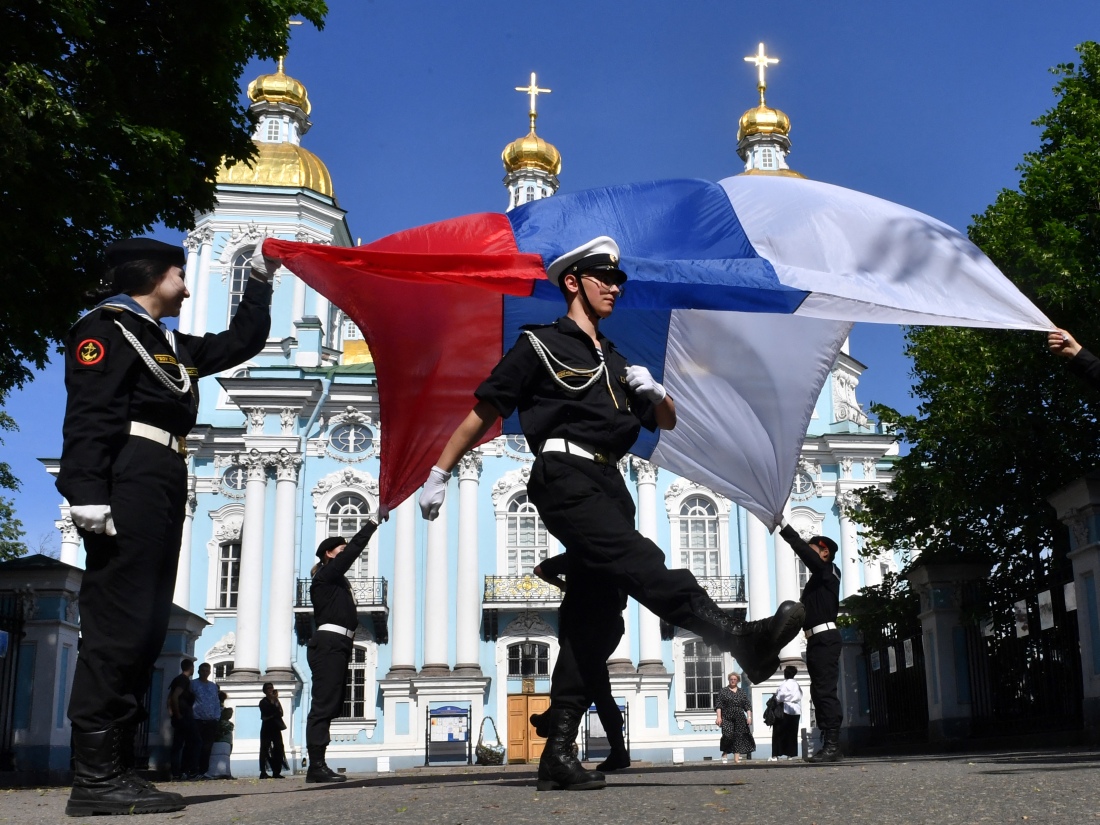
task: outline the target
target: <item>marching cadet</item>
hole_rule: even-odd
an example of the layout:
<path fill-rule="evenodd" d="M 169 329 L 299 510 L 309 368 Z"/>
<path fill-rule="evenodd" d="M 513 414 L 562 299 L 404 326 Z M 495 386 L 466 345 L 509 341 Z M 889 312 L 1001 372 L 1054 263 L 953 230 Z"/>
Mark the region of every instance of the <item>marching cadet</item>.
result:
<path fill-rule="evenodd" d="M 528 327 L 475 393 L 478 402 L 450 438 L 422 491 L 419 504 L 426 519 L 437 517 L 451 471 L 462 456 L 483 438 L 495 421 L 518 408 L 522 431 L 537 455 L 526 490 L 549 531 L 565 546 L 569 560 L 569 590 L 588 577 L 621 589 L 669 623 L 686 628 L 733 654 L 755 682 L 768 678 L 779 666 L 778 651 L 799 631 L 804 613 L 801 604 L 786 601 L 772 618 L 750 623 L 733 619 L 722 612 L 687 569 L 668 570 L 663 550 L 635 530 L 635 506 L 616 464 L 634 445 L 641 427 L 671 429 L 677 424 L 674 400 L 643 365 L 630 365 L 599 330 L 599 321 L 610 316 L 628 278 L 619 265 L 619 248 L 614 240 L 603 235 L 559 257 L 547 269 L 548 278 L 564 293 L 568 313 L 550 325 Z M 571 750 L 588 698 L 580 661 L 593 639 L 579 623 L 565 622 L 560 630 L 561 645 L 552 680 L 548 740 L 538 767 L 538 790 L 603 788 L 604 774 L 584 770 Z"/>
<path fill-rule="evenodd" d="M 345 782 L 347 777 L 328 767 L 325 754 L 330 740 L 330 722 L 341 715 L 344 702 L 348 670 L 356 628 L 359 623 L 356 604 L 346 573 L 363 551 L 377 528 L 377 523 L 369 519 L 350 541 L 337 537 L 326 538 L 319 544 L 316 554 L 318 561 L 311 571 L 310 595 L 317 629 L 310 640 L 307 651 L 307 660 L 312 674 L 311 707 L 307 718 L 306 741 L 309 762 L 306 783 Z"/>
<path fill-rule="evenodd" d="M 66 406 L 60 471 L 55 485 L 69 503 L 71 517 L 84 541 L 87 559 L 80 592 L 81 642 L 68 711 L 72 726 L 74 782 L 66 813 L 72 816 L 175 811 L 185 807 L 181 795 L 160 791 L 133 773 L 132 754 L 135 729 L 146 716 L 141 704 L 155 662 L 164 643 L 175 583 L 187 493 L 186 436 L 196 422 L 199 378 L 235 366 L 260 352 L 269 332 L 271 287 L 259 253 L 241 302 L 227 332 L 197 337 L 167 330 L 161 319 L 177 316 L 189 293 L 184 281 L 182 248 L 142 237 L 111 243 L 105 255 L 113 295 L 76 322 L 65 341 Z"/>

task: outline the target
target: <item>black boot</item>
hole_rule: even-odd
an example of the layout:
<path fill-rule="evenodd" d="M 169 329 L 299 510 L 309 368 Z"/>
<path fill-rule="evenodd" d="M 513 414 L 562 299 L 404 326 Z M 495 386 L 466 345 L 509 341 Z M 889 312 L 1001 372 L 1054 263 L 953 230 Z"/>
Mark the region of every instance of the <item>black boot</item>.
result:
<path fill-rule="evenodd" d="M 325 757 L 326 746 L 307 746 L 309 763 L 305 782 L 310 783 L 345 782 L 348 777 L 334 771 L 326 764 Z"/>
<path fill-rule="evenodd" d="M 587 790 L 604 788 L 606 784 L 604 775 L 597 771 L 586 771 L 576 757 L 573 750 L 581 716 L 580 712 L 572 710 L 556 710 L 552 708 L 546 713 L 548 732 L 547 741 L 539 764 L 537 786 L 538 791 L 561 790 Z"/>
<path fill-rule="evenodd" d="M 779 654 L 783 647 L 798 635 L 805 617 L 805 609 L 799 601 L 784 601 L 771 618 L 749 622 L 737 620 L 716 609 L 701 618 L 723 631 L 720 638 L 710 640 L 729 652 L 737 661 L 752 683 L 759 684 L 767 680 L 778 670 L 780 663 Z"/>
<path fill-rule="evenodd" d="M 607 758 L 597 765 L 597 770 L 603 772 L 609 772 L 630 767 L 631 762 L 629 752 L 626 747 L 624 735 L 620 726 L 620 730 L 610 730 L 606 731 L 611 750 Z"/>
<path fill-rule="evenodd" d="M 139 775 L 136 770 L 136 762 L 135 745 L 136 729 L 131 726 L 120 726 L 120 763 L 123 769 L 123 779 L 136 786 L 157 791 L 155 785 Z M 182 803 L 183 796 L 177 792 L 165 791 L 158 791 L 164 795 L 174 797 Z"/>
<path fill-rule="evenodd" d="M 143 780 L 134 781 L 133 776 L 123 765 L 123 729 L 118 727 L 94 732 L 81 732 L 74 730 L 72 734 L 74 773 L 74 783 L 65 813 L 70 816 L 85 816 L 99 814 L 127 814 L 171 812 L 183 809 L 186 805 L 179 794 L 162 792 Z"/>
<path fill-rule="evenodd" d="M 826 728 L 821 731 L 822 748 L 806 760 L 815 763 L 831 763 L 841 761 L 843 757 L 839 744 L 839 728 Z"/>

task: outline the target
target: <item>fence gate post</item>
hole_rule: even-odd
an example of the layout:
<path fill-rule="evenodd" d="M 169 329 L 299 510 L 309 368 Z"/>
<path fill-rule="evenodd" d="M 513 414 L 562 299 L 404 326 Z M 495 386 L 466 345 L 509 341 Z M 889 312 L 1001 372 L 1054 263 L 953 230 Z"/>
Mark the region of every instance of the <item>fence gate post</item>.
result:
<path fill-rule="evenodd" d="M 966 632 L 960 617 L 963 591 L 966 584 L 985 577 L 990 570 L 987 564 L 918 564 L 905 576 L 919 595 L 927 689 L 929 741 L 938 741 L 965 738 L 970 734 L 972 706 Z"/>

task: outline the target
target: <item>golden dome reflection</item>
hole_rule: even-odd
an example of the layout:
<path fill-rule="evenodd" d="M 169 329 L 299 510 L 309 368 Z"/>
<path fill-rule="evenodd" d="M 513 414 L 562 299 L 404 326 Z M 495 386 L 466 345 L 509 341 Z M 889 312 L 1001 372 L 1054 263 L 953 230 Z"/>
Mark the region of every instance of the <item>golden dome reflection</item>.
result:
<path fill-rule="evenodd" d="M 789 135 L 790 129 L 790 119 L 784 112 L 763 105 L 747 110 L 740 119 L 737 136 L 738 140 L 751 135 L 760 134 L 772 134 Z"/>
<path fill-rule="evenodd" d="M 269 143 L 259 142 L 257 146 L 259 154 L 250 168 L 244 161 L 227 168 L 224 164 L 219 167 L 216 180 L 221 184 L 279 186 L 308 189 L 330 197 L 335 198 L 331 176 L 325 165 L 317 156 L 300 146 L 289 143 Z"/>
<path fill-rule="evenodd" d="M 282 60 L 278 72 L 259 76 L 249 84 L 247 94 L 251 101 L 256 102 L 265 101 L 275 103 L 286 103 L 301 108 L 306 115 L 310 114 L 311 108 L 305 86 L 299 81 L 285 74 L 282 69 Z"/>
<path fill-rule="evenodd" d="M 508 144 L 502 152 L 502 161 L 507 172 L 512 173 L 520 169 L 533 168 L 555 175 L 561 172 L 561 155 L 555 146 L 537 135 L 535 131 L 534 117 L 532 117 L 531 131 L 526 135 Z"/>

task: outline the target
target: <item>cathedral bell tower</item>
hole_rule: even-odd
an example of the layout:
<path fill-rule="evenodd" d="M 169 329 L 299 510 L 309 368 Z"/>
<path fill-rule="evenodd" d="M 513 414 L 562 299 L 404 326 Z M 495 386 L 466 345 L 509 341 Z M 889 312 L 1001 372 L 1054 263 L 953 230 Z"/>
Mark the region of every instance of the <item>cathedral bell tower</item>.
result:
<path fill-rule="evenodd" d="M 791 148 L 789 136 L 791 126 L 789 117 L 782 111 L 768 107 L 765 103 L 766 80 L 765 75 L 767 67 L 779 63 L 778 59 L 766 56 L 763 43 L 759 43 L 758 54 L 743 58 L 747 62 L 753 63 L 758 69 L 759 106 L 746 111 L 739 120 L 737 152 L 745 163 L 744 174 L 766 174 L 803 178 L 801 174 L 790 169 L 786 160 Z"/>
<path fill-rule="evenodd" d="M 529 109 L 530 129 L 528 134 L 508 144 L 502 152 L 502 159 L 506 172 L 503 182 L 509 191 L 508 211 L 520 204 L 550 196 L 556 192 L 559 186 L 558 175 L 561 169 L 561 155 L 555 147 L 536 134 L 536 101 L 539 93 L 548 93 L 552 90 L 537 87 L 536 73 L 532 73 L 529 86 L 515 89 L 529 95 L 530 103 Z"/>

